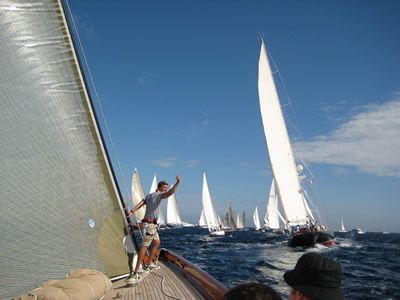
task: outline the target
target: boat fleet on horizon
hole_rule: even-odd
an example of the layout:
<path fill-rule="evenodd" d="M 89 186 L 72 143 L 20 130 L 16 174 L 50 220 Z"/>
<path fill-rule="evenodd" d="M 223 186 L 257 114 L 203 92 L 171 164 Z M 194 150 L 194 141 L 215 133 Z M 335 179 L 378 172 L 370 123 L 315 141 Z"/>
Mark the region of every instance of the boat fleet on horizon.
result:
<path fill-rule="evenodd" d="M 304 167 L 304 163 L 299 157 L 298 153 L 294 151 L 293 145 L 290 140 L 284 116 L 264 42 L 261 38 L 261 47 L 259 59 L 258 80 L 258 88 L 260 109 L 268 155 L 273 178 L 270 189 L 268 205 L 264 222 L 268 229 L 284 231 L 289 235 L 289 246 L 312 246 L 318 243 L 327 246 L 334 246 L 334 236 L 326 231 L 326 226 L 316 219 L 319 213 L 306 192 L 305 183 L 312 183 L 312 177 L 307 175 Z M 217 214 L 214 208 L 205 173 L 203 177 L 202 206 L 203 210 L 200 220 L 203 226 L 207 225 L 211 236 L 223 236 L 226 230 L 235 230 L 245 226 L 245 214 L 238 214 L 234 222 L 231 205 L 228 209 L 226 222 Z M 134 205 L 144 197 L 140 184 L 136 184 L 137 191 L 132 193 Z M 175 216 L 180 215 L 175 200 L 170 198 L 171 205 L 168 205 L 168 212 L 173 211 Z M 258 216 L 258 208 L 256 208 L 253 215 L 256 228 L 261 228 Z M 167 220 L 167 224 L 179 224 L 176 216 L 172 221 Z M 142 212 L 138 211 L 137 220 L 141 220 Z"/>

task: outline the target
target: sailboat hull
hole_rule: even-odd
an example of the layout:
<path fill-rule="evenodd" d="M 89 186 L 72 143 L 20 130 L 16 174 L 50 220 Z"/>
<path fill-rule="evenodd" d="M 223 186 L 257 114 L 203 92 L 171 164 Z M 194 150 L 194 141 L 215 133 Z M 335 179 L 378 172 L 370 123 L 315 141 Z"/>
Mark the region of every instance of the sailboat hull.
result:
<path fill-rule="evenodd" d="M 288 244 L 291 247 L 311 247 L 317 245 L 315 244 L 320 244 L 329 247 L 334 246 L 335 242 L 334 241 L 334 237 L 330 234 L 326 232 L 306 232 L 294 235 L 289 239 Z"/>

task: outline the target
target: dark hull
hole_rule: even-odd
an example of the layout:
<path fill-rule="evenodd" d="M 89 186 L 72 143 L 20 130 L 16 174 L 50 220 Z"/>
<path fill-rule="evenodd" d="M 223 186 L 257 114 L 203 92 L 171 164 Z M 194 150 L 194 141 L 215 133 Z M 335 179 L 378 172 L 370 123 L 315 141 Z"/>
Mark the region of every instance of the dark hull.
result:
<path fill-rule="evenodd" d="M 320 244 L 326 246 L 334 246 L 335 242 L 334 241 L 334 237 L 330 234 L 326 232 L 302 232 L 304 233 L 299 233 L 290 237 L 288 243 L 290 247 L 311 247 L 317 245 L 315 244 Z"/>

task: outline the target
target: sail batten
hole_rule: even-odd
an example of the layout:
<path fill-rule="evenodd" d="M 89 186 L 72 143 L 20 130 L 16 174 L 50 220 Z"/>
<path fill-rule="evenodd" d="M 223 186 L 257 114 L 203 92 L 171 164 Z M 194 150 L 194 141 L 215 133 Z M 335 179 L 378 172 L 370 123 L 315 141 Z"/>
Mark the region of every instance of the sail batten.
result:
<path fill-rule="evenodd" d="M 269 158 L 277 193 L 281 202 L 285 217 L 287 222 L 292 223 L 305 223 L 307 220 L 307 213 L 304 206 L 302 192 L 297 172 L 294 158 L 278 95 L 271 70 L 264 43 L 262 43 L 261 48 L 259 62 L 259 74 L 258 85 L 261 114 L 264 128 L 265 138 L 268 150 Z"/>

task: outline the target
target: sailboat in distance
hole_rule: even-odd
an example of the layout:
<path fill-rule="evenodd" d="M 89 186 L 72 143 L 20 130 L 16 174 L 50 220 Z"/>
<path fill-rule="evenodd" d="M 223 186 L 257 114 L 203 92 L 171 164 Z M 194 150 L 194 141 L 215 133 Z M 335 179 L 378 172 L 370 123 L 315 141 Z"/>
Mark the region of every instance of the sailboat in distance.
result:
<path fill-rule="evenodd" d="M 208 227 L 209 233 L 212 236 L 224 236 L 225 234 L 220 223 L 219 224 L 218 216 L 215 210 L 210 193 L 206 176 L 205 172 L 204 171 L 203 176 L 202 202 L 203 208 L 203 209 L 206 221 Z"/>
<path fill-rule="evenodd" d="M 253 221 L 255 225 L 256 230 L 260 230 L 261 228 L 259 217 L 258 210 L 258 208 L 257 205 L 253 214 Z"/>
<path fill-rule="evenodd" d="M 347 232 L 344 225 L 343 221 L 343 217 L 341 220 L 341 227 L 340 232 Z"/>
<path fill-rule="evenodd" d="M 259 61 L 258 84 L 260 107 L 261 114 L 270 164 L 275 184 L 276 192 L 282 204 L 283 216 L 286 222 L 285 226 L 289 231 L 289 246 L 311 246 L 320 243 L 326 245 L 334 245 L 333 236 L 322 230 L 320 225 L 317 227 L 313 218 L 309 211 L 305 193 L 301 185 L 298 172 L 300 168 L 297 167 L 285 122 L 278 94 L 270 66 L 264 42 L 262 40 Z"/>

